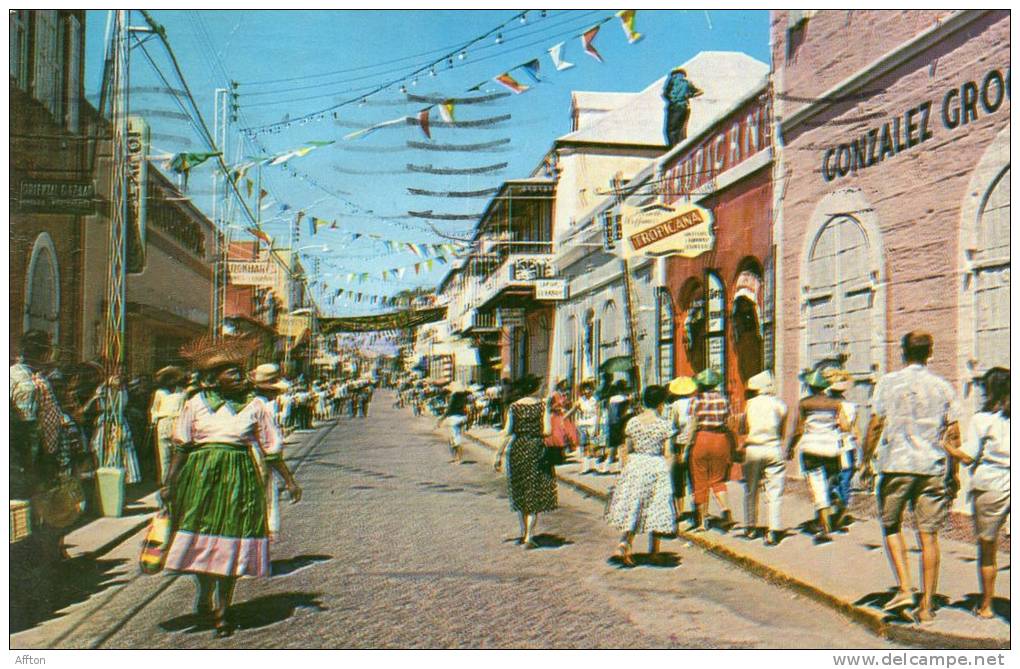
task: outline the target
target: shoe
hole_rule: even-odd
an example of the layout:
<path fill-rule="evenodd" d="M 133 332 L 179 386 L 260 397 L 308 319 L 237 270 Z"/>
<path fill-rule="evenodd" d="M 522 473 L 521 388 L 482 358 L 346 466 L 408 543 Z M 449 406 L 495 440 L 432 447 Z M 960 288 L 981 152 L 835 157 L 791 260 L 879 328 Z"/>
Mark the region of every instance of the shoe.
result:
<path fill-rule="evenodd" d="M 756 529 L 748 527 L 744 529 L 741 533 L 741 537 L 748 540 L 753 540 L 756 536 Z"/>
<path fill-rule="evenodd" d="M 635 565 L 631 556 L 631 546 L 625 542 L 621 542 L 618 546 L 618 556 L 622 564 L 627 567 L 634 567 Z"/>
<path fill-rule="evenodd" d="M 894 597 L 881 608 L 885 611 L 891 611 L 906 606 L 913 606 L 914 602 L 914 592 L 908 592 L 898 591 Z"/>
<path fill-rule="evenodd" d="M 532 539 L 527 539 L 529 540 L 523 541 L 523 543 L 525 550 L 531 550 L 536 549 L 540 546 Z"/>
<path fill-rule="evenodd" d="M 772 531 L 768 531 L 765 536 L 764 543 L 765 546 L 774 546 L 778 545 L 778 538 L 776 533 Z"/>
<path fill-rule="evenodd" d="M 218 639 L 232 636 L 235 626 L 224 618 L 219 618 L 215 620 L 213 636 Z"/>
<path fill-rule="evenodd" d="M 814 535 L 813 542 L 816 545 L 820 545 L 827 544 L 832 542 L 832 537 L 825 533 L 822 533 Z"/>

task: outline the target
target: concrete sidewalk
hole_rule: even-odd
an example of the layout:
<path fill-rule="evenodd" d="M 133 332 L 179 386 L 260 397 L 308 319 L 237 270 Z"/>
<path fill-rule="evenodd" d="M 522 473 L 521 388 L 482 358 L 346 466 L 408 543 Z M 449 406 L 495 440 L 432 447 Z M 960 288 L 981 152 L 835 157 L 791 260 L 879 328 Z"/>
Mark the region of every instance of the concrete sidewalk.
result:
<path fill-rule="evenodd" d="M 995 609 L 999 615 L 991 620 L 979 619 L 970 612 L 978 591 L 975 545 L 941 538 L 941 565 L 935 622 L 922 626 L 883 612 L 880 607 L 892 596 L 894 582 L 884 549 L 880 524 L 872 518 L 856 520 L 845 534 L 834 534 L 831 544 L 814 545 L 812 536 L 796 528 L 816 515 L 810 499 L 787 492 L 783 499 L 783 516 L 788 532 L 777 547 L 766 547 L 760 538 L 752 541 L 739 537 L 737 528 L 727 533 L 717 529 L 704 533 L 690 533 L 681 529 L 678 539 L 690 542 L 767 579 L 796 590 L 835 609 L 878 634 L 900 642 L 931 648 L 1002 649 L 1010 648 L 1010 553 L 1000 552 Z M 570 462 L 556 469 L 559 480 L 599 500 L 608 500 L 618 475 L 579 474 L 578 462 Z M 467 437 L 492 452 L 498 448 L 498 431 L 487 427 L 474 427 Z M 743 509 L 743 485 L 738 482 L 730 482 L 729 499 L 738 529 L 742 529 Z M 916 588 L 920 586 L 920 548 L 912 548 L 910 553 L 918 559 L 910 565 Z M 759 512 L 759 521 L 764 520 L 764 507 Z"/>

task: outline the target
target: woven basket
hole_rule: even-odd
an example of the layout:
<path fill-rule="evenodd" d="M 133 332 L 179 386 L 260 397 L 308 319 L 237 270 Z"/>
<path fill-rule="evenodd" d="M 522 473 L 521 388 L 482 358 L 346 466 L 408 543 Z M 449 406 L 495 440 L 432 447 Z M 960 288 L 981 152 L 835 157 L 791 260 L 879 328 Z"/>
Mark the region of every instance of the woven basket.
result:
<path fill-rule="evenodd" d="M 11 499 L 10 502 L 10 545 L 26 539 L 31 533 L 30 506 L 29 501 Z"/>

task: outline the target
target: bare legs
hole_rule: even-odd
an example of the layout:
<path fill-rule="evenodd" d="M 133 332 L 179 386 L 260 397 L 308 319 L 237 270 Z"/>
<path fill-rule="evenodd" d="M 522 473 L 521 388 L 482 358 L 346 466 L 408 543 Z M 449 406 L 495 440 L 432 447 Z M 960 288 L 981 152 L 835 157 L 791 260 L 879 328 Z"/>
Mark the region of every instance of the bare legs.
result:
<path fill-rule="evenodd" d="M 922 575 L 923 589 L 921 602 L 916 615 L 921 622 L 933 620 L 932 601 L 937 588 L 940 560 L 940 550 L 936 533 L 918 532 L 922 556 Z M 889 609 L 913 602 L 912 585 L 908 561 L 907 547 L 901 533 L 885 534 L 884 541 L 888 557 L 892 566 L 897 584 L 897 593 L 885 608 Z"/>
<path fill-rule="evenodd" d="M 988 541 L 979 538 L 978 547 L 978 558 L 981 589 L 981 598 L 979 607 L 976 613 L 980 618 L 992 618 L 994 614 L 992 608 L 997 570 L 997 546 L 995 540 Z"/>
<path fill-rule="evenodd" d="M 196 574 L 197 585 L 198 589 L 196 608 L 196 615 L 204 617 L 211 615 L 217 637 L 225 637 L 231 634 L 232 630 L 226 620 L 226 615 L 232 601 L 236 581 L 236 577 L 226 577 L 209 574 Z M 214 595 L 216 600 L 214 605 Z"/>
<path fill-rule="evenodd" d="M 940 564 L 940 550 L 936 533 L 919 532 L 919 537 L 922 553 L 923 590 L 921 606 L 918 610 L 918 617 L 922 622 L 933 619 L 932 603 L 933 597 L 937 589 L 938 576 Z"/>
<path fill-rule="evenodd" d="M 534 529 L 537 522 L 537 513 L 520 513 L 520 522 L 522 529 L 522 534 L 521 543 L 528 548 L 534 548 L 535 544 L 533 537 Z"/>

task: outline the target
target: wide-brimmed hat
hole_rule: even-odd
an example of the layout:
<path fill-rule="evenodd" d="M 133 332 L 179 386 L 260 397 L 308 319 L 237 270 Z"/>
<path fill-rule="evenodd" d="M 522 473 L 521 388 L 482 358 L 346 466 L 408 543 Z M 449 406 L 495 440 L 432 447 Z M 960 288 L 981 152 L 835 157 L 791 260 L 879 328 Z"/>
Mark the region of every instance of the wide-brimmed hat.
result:
<path fill-rule="evenodd" d="M 817 390 L 825 390 L 830 386 L 830 382 L 823 369 L 817 369 L 805 372 L 800 375 L 800 380 L 808 386 Z"/>
<path fill-rule="evenodd" d="M 761 394 L 775 394 L 774 378 L 771 372 L 766 370 L 748 379 L 746 386 L 747 389 Z"/>
<path fill-rule="evenodd" d="M 178 385 L 185 381 L 185 372 L 179 367 L 171 365 L 160 369 L 155 373 L 154 378 L 157 385 L 167 387 Z"/>
<path fill-rule="evenodd" d="M 668 389 L 671 394 L 678 396 L 686 396 L 694 394 L 697 390 L 697 385 L 692 377 L 684 376 L 679 376 L 671 381 L 668 386 Z"/>
<path fill-rule="evenodd" d="M 272 363 L 268 363 L 257 366 L 249 375 L 249 379 L 255 387 L 265 389 L 284 391 L 289 388 L 289 384 L 281 378 L 281 373 L 278 365 Z"/>
<path fill-rule="evenodd" d="M 706 368 L 697 374 L 694 378 L 695 383 L 700 387 L 707 388 L 713 388 L 719 385 L 722 380 L 721 374 L 716 370 L 712 368 Z"/>
<path fill-rule="evenodd" d="M 841 368 L 826 368 L 822 373 L 829 382 L 828 389 L 839 392 L 844 392 L 850 388 L 853 384 L 853 378 L 849 371 Z"/>
<path fill-rule="evenodd" d="M 258 340 L 252 337 L 240 336 L 225 336 L 215 341 L 209 335 L 197 338 L 180 349 L 181 356 L 188 360 L 197 370 L 205 372 L 228 366 L 243 366 L 259 345 Z"/>

